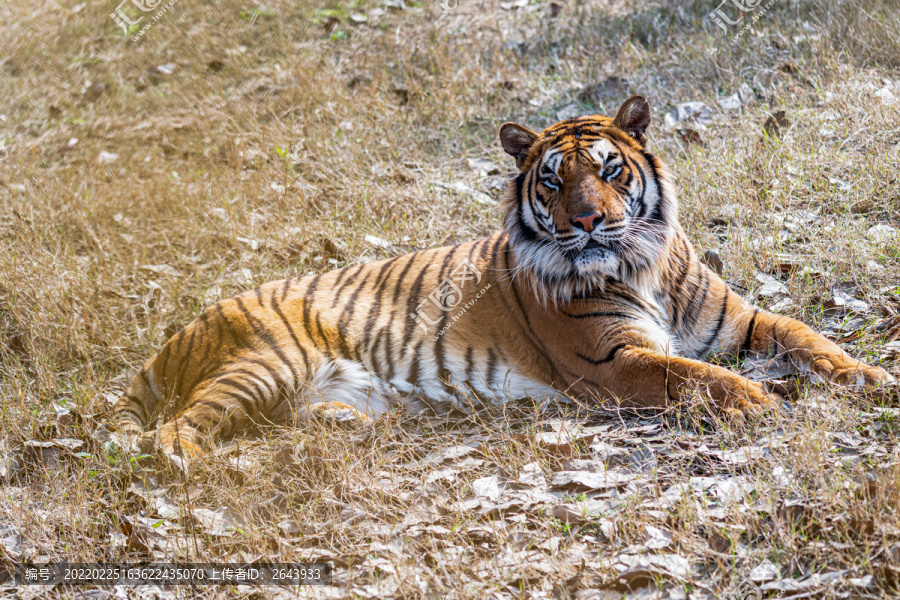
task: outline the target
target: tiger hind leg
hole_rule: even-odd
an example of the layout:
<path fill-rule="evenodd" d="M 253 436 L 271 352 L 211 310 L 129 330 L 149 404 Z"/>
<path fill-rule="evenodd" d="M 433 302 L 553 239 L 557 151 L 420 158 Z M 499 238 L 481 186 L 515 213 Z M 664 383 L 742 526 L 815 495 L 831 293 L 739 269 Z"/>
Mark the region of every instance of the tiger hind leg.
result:
<path fill-rule="evenodd" d="M 163 424 L 159 432 L 159 448 L 168 456 L 179 456 L 187 460 L 193 460 L 204 454 L 204 448 L 221 438 L 229 437 L 248 429 L 258 422 L 273 422 L 266 415 L 266 407 L 278 401 L 278 393 L 252 387 L 249 382 L 235 374 L 215 379 L 193 392 L 184 409 L 174 418 Z"/>
<path fill-rule="evenodd" d="M 321 422 L 367 422 L 371 415 L 380 414 L 396 401 L 386 384 L 368 373 L 358 362 L 326 358 L 319 363 L 311 380 L 299 390 L 287 389 L 276 385 L 274 380 L 253 374 L 245 365 L 237 364 L 221 370 L 224 374 L 194 390 L 183 411 L 160 428 L 159 447 L 166 455 L 190 461 L 202 455 L 205 447 L 219 439 L 242 433 L 256 424 L 299 424 L 313 420 Z"/>

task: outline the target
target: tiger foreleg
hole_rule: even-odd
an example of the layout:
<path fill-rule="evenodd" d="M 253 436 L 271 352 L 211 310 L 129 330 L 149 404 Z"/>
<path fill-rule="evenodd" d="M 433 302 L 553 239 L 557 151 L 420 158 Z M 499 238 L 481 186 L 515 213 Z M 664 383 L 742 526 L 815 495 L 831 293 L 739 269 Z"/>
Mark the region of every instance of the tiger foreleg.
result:
<path fill-rule="evenodd" d="M 696 360 L 666 355 L 655 350 L 636 346 L 625 346 L 603 370 L 597 374 L 602 392 L 622 399 L 624 403 L 633 406 L 667 408 L 693 398 L 693 392 L 699 387 L 721 413 L 740 418 L 745 415 L 779 407 L 781 399 L 778 395 L 769 392 L 763 384 L 750 380 L 722 367 Z"/>
<path fill-rule="evenodd" d="M 747 322 L 745 340 L 741 350 L 773 357 L 786 358 L 801 371 L 812 374 L 824 380 L 857 387 L 891 383 L 896 380 L 881 367 L 868 365 L 848 354 L 836 344 L 814 331 L 804 323 L 788 317 L 776 315 L 757 309 L 750 309 L 745 317 Z"/>

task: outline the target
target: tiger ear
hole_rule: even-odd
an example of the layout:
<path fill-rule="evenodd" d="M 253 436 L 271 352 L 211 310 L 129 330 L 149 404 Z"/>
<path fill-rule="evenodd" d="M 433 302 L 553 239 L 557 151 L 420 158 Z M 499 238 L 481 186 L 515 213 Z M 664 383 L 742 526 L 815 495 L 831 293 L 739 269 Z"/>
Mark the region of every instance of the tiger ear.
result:
<path fill-rule="evenodd" d="M 516 159 L 516 163 L 518 168 L 522 169 L 527 158 L 531 148 L 538 137 L 537 133 L 517 123 L 507 122 L 502 125 L 499 131 L 499 136 L 503 147 L 505 151 Z"/>
<path fill-rule="evenodd" d="M 635 95 L 629 98 L 619 109 L 612 123 L 613 126 L 618 128 L 626 133 L 637 141 L 642 145 L 646 144 L 647 140 L 644 134 L 650 122 L 650 105 L 643 96 Z"/>

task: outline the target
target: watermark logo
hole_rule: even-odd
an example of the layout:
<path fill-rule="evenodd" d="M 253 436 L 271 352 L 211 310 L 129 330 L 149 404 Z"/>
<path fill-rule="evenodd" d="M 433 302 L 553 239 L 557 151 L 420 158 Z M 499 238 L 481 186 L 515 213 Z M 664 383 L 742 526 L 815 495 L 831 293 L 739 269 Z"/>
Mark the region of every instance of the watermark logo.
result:
<path fill-rule="evenodd" d="M 709 19 L 725 33 L 729 32 L 729 26 L 739 25 L 744 19 L 745 14 L 752 12 L 754 13 L 750 21 L 739 32 L 735 34 L 734 39 L 738 39 L 758 21 L 777 0 L 768 0 L 767 4 L 760 9 L 763 0 L 723 0 L 714 11 L 709 14 Z M 726 11 L 722 8 L 730 4 L 736 7 L 737 11 L 731 10 Z M 731 18 L 728 13 L 735 17 Z"/>
<path fill-rule="evenodd" d="M 305 156 L 306 154 L 304 148 L 305 139 L 302 138 L 293 144 L 289 153 L 288 154 L 288 158 L 293 166 L 297 166 L 305 162 Z"/>
<path fill-rule="evenodd" d="M 440 4 L 442 11 L 442 16 L 456 9 L 458 5 L 459 0 L 441 0 Z"/>
<path fill-rule="evenodd" d="M 470 260 L 465 259 L 454 270 L 451 274 L 438 284 L 425 300 L 419 303 L 414 313 L 410 313 L 410 317 L 428 334 L 429 326 L 436 326 L 445 323 L 442 329 L 433 337 L 434 342 L 445 333 L 492 285 L 487 285 L 462 307 L 463 290 L 470 281 L 478 285 L 482 278 L 482 273 Z M 441 312 L 446 313 L 459 308 L 458 312 L 450 317 L 438 313 L 437 318 L 433 319 L 429 317 L 425 308 L 430 303 L 437 307 Z"/>
<path fill-rule="evenodd" d="M 767 581 L 780 578 L 780 568 L 767 560 L 753 568 L 747 579 L 742 580 L 725 596 L 725 600 L 762 600 L 763 596 L 763 592 L 756 582 Z"/>
<path fill-rule="evenodd" d="M 145 18 L 141 16 L 135 20 L 131 20 L 123 7 L 127 4 L 131 4 L 135 8 L 145 13 L 150 12 L 163 0 L 124 0 L 118 6 L 114 12 L 110 13 L 110 17 L 123 29 L 123 33 L 127 36 L 130 28 L 140 23 Z"/>
<path fill-rule="evenodd" d="M 143 13 L 151 13 L 159 7 L 157 13 L 150 18 L 150 22 L 144 24 L 142 28 L 133 35 L 130 41 L 136 41 L 160 19 L 178 0 L 169 0 L 166 4 L 161 7 L 163 0 L 123 0 L 110 15 L 114 22 L 122 28 L 124 34 L 128 35 L 133 32 L 138 25 L 144 20 L 146 15 L 139 16 L 135 19 L 130 18 L 129 13 L 125 10 L 126 4 L 132 7 L 131 14 L 135 9 Z"/>

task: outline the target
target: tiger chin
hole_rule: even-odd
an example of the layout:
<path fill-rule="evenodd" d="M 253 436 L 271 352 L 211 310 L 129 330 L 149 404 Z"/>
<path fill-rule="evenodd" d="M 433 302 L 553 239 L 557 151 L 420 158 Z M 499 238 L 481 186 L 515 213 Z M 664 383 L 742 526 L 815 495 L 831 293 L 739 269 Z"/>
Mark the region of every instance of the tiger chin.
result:
<path fill-rule="evenodd" d="M 645 148 L 651 108 L 643 96 L 632 96 L 612 118 L 596 115 L 562 121 L 538 133 L 518 124 L 505 123 L 498 132 L 504 150 L 514 158 L 520 173 L 509 182 L 502 205 L 503 229 L 484 239 L 303 277 L 273 282 L 212 306 L 173 337 L 145 363 L 113 410 L 117 428 L 158 444 L 169 456 L 194 459 L 214 440 L 238 434 L 259 423 L 296 423 L 317 415 L 366 419 L 400 405 L 412 412 L 429 409 L 439 413 L 470 402 L 563 394 L 615 400 L 626 406 L 666 408 L 681 403 L 700 390 L 717 412 L 740 419 L 747 413 L 777 407 L 780 399 L 762 385 L 704 360 L 709 355 L 754 353 L 790 359 L 796 367 L 823 379 L 858 386 L 894 382 L 885 370 L 862 363 L 799 321 L 760 310 L 748 304 L 699 260 L 679 223 L 675 191 L 665 164 Z M 144 433 L 152 422 L 162 422 L 158 430 Z"/>

